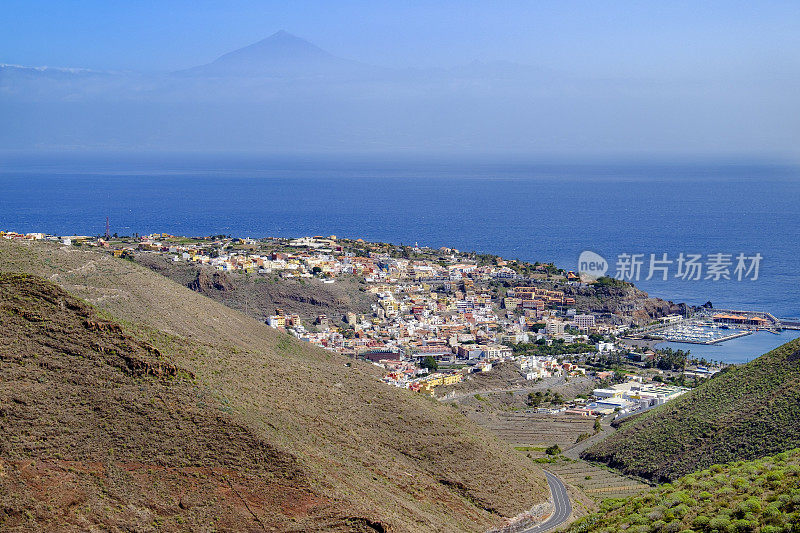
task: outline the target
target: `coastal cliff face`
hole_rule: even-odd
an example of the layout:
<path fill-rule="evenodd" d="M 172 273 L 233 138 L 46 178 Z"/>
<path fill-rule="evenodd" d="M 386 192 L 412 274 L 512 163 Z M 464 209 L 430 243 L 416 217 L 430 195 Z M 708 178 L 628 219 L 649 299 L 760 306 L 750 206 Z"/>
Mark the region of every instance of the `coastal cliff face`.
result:
<path fill-rule="evenodd" d="M 626 282 L 619 282 L 611 284 L 596 283 L 586 287 L 565 286 L 561 288 L 566 295 L 574 297 L 576 301 L 576 307 L 582 311 L 614 315 L 620 323 L 645 324 L 657 318 L 671 314 L 684 314 L 689 307 L 683 303 L 678 304 L 658 298 L 652 298 L 645 292 Z"/>

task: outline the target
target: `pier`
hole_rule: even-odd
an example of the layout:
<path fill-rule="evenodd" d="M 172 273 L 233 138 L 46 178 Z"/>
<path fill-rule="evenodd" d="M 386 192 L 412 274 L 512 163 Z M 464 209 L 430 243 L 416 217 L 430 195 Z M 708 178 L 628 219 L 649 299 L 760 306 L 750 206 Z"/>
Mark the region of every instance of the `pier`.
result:
<path fill-rule="evenodd" d="M 657 337 L 669 342 L 675 342 L 691 344 L 708 345 L 716 344 L 751 334 L 758 329 L 738 329 L 728 330 L 704 321 L 693 321 L 689 320 L 677 325 L 667 326 L 661 331 L 650 336 Z"/>
<path fill-rule="evenodd" d="M 758 331 L 767 331 L 776 335 L 783 329 L 795 329 L 800 330 L 800 318 L 788 319 L 779 319 L 770 313 L 761 311 L 749 311 L 729 309 L 707 309 L 690 318 L 685 318 L 663 324 L 651 325 L 637 333 L 671 342 L 704 345 L 711 345 L 746 336 Z"/>

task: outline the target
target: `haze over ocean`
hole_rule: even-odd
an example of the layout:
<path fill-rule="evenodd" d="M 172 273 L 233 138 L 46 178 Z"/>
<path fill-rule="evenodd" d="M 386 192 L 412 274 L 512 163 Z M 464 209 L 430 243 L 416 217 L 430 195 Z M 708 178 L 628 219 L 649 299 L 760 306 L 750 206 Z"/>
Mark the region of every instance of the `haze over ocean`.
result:
<path fill-rule="evenodd" d="M 393 163 L 371 160 L 164 156 L 143 158 L 106 156 L 98 157 L 6 157 L 0 165 L 0 230 L 98 235 L 103 233 L 106 215 L 110 217 L 112 231 L 121 234 L 160 232 L 193 236 L 228 234 L 241 237 L 294 236 L 321 234 L 436 247 L 447 246 L 533 261 L 553 261 L 560 267 L 576 270 L 578 254 L 585 249 L 599 253 L 610 262 L 612 275 L 618 254 L 627 253 L 663 254 L 674 260 L 679 253 L 762 254 L 758 281 L 687 281 L 675 278 L 674 264 L 667 281 L 642 279 L 636 285 L 658 297 L 698 305 L 710 300 L 714 306 L 764 310 L 783 317 L 800 315 L 800 264 L 797 244 L 800 240 L 800 171 L 795 167 L 757 165 L 547 164 L 441 162 Z"/>

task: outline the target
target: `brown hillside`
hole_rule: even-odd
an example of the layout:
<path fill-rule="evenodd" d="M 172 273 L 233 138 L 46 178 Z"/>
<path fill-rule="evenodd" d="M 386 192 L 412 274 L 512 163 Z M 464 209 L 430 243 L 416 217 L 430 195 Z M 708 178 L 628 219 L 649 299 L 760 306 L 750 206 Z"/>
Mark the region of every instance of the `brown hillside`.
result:
<path fill-rule="evenodd" d="M 227 408 L 190 381 L 190 375 L 165 359 L 156 349 L 123 333 L 118 324 L 99 318 L 95 311 L 50 282 L 26 275 L 1 274 L 0 279 L 0 458 L 0 528 L 39 526 L 48 529 L 100 528 L 147 529 L 156 524 L 258 530 L 265 528 L 293 529 L 326 520 L 332 503 L 311 491 L 300 467 L 291 455 L 274 449 L 226 413 Z"/>
<path fill-rule="evenodd" d="M 312 505 L 308 515 L 317 525 L 330 518 L 362 517 L 391 530 L 481 531 L 532 507 L 548 496 L 541 474 L 532 463 L 448 407 L 404 390 L 394 389 L 378 382 L 375 367 L 311 347 L 132 263 L 100 253 L 41 243 L 23 243 L 0 240 L 0 270 L 28 272 L 44 276 L 99 307 L 106 316 L 121 321 L 126 332 L 154 346 L 164 359 L 196 376 L 196 384 L 226 409 L 235 420 L 269 445 L 276 452 L 294 458 L 312 496 L 323 495 L 332 506 L 329 514 L 316 515 Z"/>

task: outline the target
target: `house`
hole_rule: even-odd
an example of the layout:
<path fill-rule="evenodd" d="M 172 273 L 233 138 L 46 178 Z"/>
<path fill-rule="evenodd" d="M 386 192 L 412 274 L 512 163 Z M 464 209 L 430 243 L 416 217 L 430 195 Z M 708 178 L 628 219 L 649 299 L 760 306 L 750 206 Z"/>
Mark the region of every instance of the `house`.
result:
<path fill-rule="evenodd" d="M 495 359 L 510 358 L 513 354 L 513 350 L 509 347 L 502 345 L 488 345 L 483 348 L 484 356 L 488 359 Z"/>
<path fill-rule="evenodd" d="M 480 362 L 475 365 L 475 371 L 486 372 L 487 372 L 491 371 L 493 366 L 492 363 L 486 362 Z"/>
<path fill-rule="evenodd" d="M 270 327 L 277 328 L 286 328 L 286 317 L 281 315 L 273 315 L 268 317 L 267 323 Z"/>

